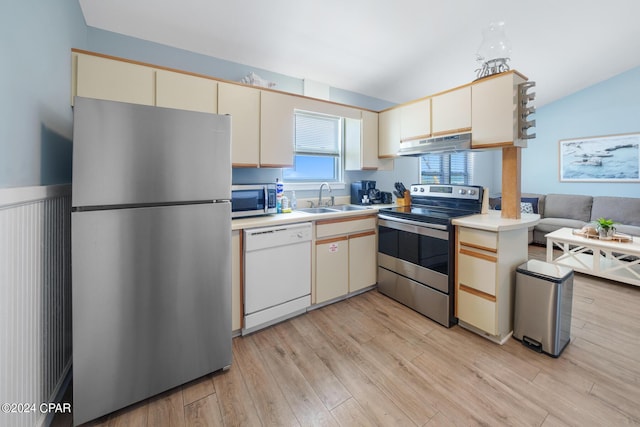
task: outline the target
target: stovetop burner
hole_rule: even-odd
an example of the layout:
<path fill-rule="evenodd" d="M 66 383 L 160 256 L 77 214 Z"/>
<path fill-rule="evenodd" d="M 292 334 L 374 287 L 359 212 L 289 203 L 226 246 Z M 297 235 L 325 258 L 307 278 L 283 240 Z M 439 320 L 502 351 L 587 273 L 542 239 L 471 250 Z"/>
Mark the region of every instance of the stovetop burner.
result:
<path fill-rule="evenodd" d="M 380 209 L 380 214 L 419 222 L 448 225 L 453 218 L 481 213 L 483 187 L 471 186 L 445 185 L 428 185 L 413 184 L 411 188 L 411 198 L 412 204 L 408 206 L 400 206 Z"/>

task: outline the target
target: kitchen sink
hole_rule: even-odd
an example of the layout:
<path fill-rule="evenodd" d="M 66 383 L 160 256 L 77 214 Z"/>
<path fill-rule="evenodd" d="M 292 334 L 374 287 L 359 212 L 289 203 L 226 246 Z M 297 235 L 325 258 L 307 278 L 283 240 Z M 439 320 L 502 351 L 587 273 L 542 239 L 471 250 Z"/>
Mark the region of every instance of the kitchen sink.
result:
<path fill-rule="evenodd" d="M 331 207 L 331 209 L 342 211 L 362 210 L 371 209 L 370 207 L 354 205 L 352 205 L 346 204 L 348 205 L 336 205 Z"/>
<path fill-rule="evenodd" d="M 313 214 L 326 213 L 330 213 L 335 212 L 338 210 L 336 209 L 324 207 L 316 207 L 314 208 L 306 208 L 298 209 L 297 211 Z"/>
<path fill-rule="evenodd" d="M 334 205 L 336 206 L 324 207 L 320 207 L 306 208 L 298 209 L 298 211 L 312 214 L 327 213 L 337 212 L 344 211 L 349 211 L 370 209 L 369 207 L 353 205 Z"/>

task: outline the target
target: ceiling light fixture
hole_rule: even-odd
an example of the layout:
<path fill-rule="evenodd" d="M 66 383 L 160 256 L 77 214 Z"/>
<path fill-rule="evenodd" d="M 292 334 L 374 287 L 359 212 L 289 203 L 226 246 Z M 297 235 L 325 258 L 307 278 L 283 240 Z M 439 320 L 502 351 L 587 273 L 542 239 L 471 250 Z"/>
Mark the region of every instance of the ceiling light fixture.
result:
<path fill-rule="evenodd" d="M 511 45 L 505 33 L 505 22 L 491 22 L 489 26 L 482 31 L 483 39 L 481 44 L 476 53 L 476 59 L 481 68 L 476 69 L 477 79 L 504 72 L 510 69 L 509 64 L 511 52 Z"/>

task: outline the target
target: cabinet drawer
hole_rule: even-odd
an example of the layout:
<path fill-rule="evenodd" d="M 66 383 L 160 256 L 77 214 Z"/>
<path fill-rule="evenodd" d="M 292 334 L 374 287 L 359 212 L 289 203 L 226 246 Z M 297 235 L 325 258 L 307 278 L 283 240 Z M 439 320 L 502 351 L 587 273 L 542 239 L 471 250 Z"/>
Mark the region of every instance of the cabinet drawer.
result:
<path fill-rule="evenodd" d="M 491 261 L 473 256 L 473 252 L 469 251 L 470 255 L 462 253 L 458 253 L 458 282 L 465 285 L 491 295 L 496 296 L 496 284 L 497 262 Z"/>
<path fill-rule="evenodd" d="M 458 231 L 458 238 L 460 245 L 475 247 L 481 249 L 488 250 L 493 252 L 497 251 L 498 245 L 498 234 L 494 232 L 469 228 L 465 227 L 460 227 Z"/>
<path fill-rule="evenodd" d="M 496 303 L 487 299 L 477 296 L 467 292 L 462 289 L 458 289 L 457 298 L 457 317 L 464 322 L 476 327 L 492 335 L 497 335 L 496 318 L 497 313 Z"/>
<path fill-rule="evenodd" d="M 373 216 L 367 216 L 369 217 L 346 218 L 341 218 L 333 220 L 319 221 L 316 224 L 316 238 L 319 239 L 330 236 L 354 233 L 364 231 L 375 230 L 377 217 Z"/>

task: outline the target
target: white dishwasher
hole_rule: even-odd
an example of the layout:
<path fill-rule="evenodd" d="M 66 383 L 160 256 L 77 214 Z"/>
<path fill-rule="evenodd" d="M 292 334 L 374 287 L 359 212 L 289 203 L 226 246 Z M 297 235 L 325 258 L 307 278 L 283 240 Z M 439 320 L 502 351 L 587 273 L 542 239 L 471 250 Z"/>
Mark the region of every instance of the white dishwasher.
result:
<path fill-rule="evenodd" d="M 242 330 L 243 335 L 247 334 L 305 312 L 311 301 L 311 257 L 312 223 L 301 223 L 244 230 L 244 324 Z"/>

